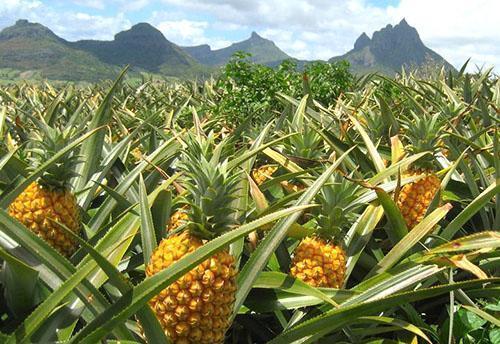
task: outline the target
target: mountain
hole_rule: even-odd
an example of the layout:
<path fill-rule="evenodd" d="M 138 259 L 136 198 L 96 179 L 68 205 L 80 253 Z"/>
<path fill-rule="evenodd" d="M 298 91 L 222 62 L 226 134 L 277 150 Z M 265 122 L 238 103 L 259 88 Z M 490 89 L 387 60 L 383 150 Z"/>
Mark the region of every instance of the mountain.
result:
<path fill-rule="evenodd" d="M 41 24 L 31 23 L 26 20 L 18 20 L 15 24 L 0 31 L 0 79 L 5 77 L 25 79 L 33 76 L 57 80 L 86 81 L 95 81 L 115 78 L 121 68 L 125 65 L 132 65 L 128 77 L 137 77 L 144 73 L 152 74 L 161 78 L 171 77 L 192 78 L 217 73 L 219 67 L 227 63 L 235 52 L 242 51 L 252 54 L 251 61 L 273 67 L 278 66 L 283 60 L 292 59 L 301 69 L 310 62 L 291 58 L 271 41 L 253 32 L 249 38 L 221 49 L 213 50 L 207 44 L 191 47 L 181 47 L 170 41 L 158 30 L 149 24 L 143 23 L 135 24 L 130 29 L 117 33 L 111 41 L 84 40 L 73 42 L 66 41 Z M 404 20 L 395 26 L 389 25 L 379 31 L 374 32 L 371 39 L 364 33 L 355 41 L 353 49 L 342 56 L 334 57 L 328 61 L 335 61 L 343 59 L 350 61 L 353 71 L 359 73 L 378 71 L 392 76 L 403 67 L 423 69 L 428 66 L 444 66 L 451 71 L 455 69 L 445 59 L 424 45 L 415 29 Z"/>
<path fill-rule="evenodd" d="M 355 72 L 360 73 L 376 71 L 391 75 L 402 70 L 400 68 L 413 69 L 417 68 L 422 69 L 434 66 L 443 66 L 450 71 L 456 69 L 441 56 L 424 45 L 416 29 L 412 27 L 403 19 L 400 23 L 394 26 L 388 25 L 380 30 L 373 33 L 372 40 L 363 32 L 355 42 L 354 48 L 345 54 L 331 59 L 328 61 L 347 60 L 350 62 L 352 68 Z"/>
<path fill-rule="evenodd" d="M 141 72 L 153 73 L 163 76 L 190 77 L 209 74 L 212 68 L 201 65 L 179 47 L 166 39 L 160 31 L 146 23 L 140 23 L 127 30 L 116 34 L 113 41 L 103 41 L 85 40 L 74 42 L 67 41 L 59 37 L 49 29 L 41 24 L 31 23 L 26 20 L 18 20 L 15 24 L 0 31 L 0 68 L 18 70 L 24 73 L 39 75 L 44 78 L 59 80 L 83 81 L 96 81 L 104 79 L 114 79 L 122 67 L 128 64 L 132 67 L 129 76 L 138 76 Z"/>
<path fill-rule="evenodd" d="M 34 73 L 41 73 L 45 78 L 63 80 L 85 80 L 94 81 L 105 78 L 115 78 L 117 68 L 101 62 L 98 58 L 87 52 L 74 49 L 68 46 L 68 42 L 54 34 L 51 30 L 39 24 L 29 22 L 25 20 L 18 20 L 15 24 L 0 31 L 0 68 L 7 68 L 24 72 L 24 76 Z"/>
<path fill-rule="evenodd" d="M 161 32 L 147 23 L 140 23 L 135 25 L 130 29 L 116 34 L 113 41 L 105 41 L 85 40 L 69 43 L 72 47 L 89 53 L 95 56 L 102 62 L 112 65 L 122 66 L 127 64 L 146 71 L 168 75 L 181 76 L 191 72 L 200 72 L 204 69 L 198 62 L 176 45 L 165 38 Z"/>
<path fill-rule="evenodd" d="M 205 44 L 191 47 L 183 47 L 184 50 L 199 62 L 206 65 L 217 66 L 226 64 L 234 53 L 241 51 L 252 54 L 251 59 L 253 62 L 267 65 L 275 65 L 284 60 L 292 58 L 277 47 L 273 41 L 264 38 L 253 31 L 249 39 L 235 43 L 225 48 L 214 50 L 212 50 L 210 46 Z"/>

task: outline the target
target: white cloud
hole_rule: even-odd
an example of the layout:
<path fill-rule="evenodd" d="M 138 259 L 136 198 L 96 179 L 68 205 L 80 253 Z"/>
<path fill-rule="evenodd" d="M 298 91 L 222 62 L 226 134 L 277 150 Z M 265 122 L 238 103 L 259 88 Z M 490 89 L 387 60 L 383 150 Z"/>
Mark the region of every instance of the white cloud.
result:
<path fill-rule="evenodd" d="M 26 17 L 30 13 L 35 10 L 43 6 L 41 1 L 21 0 L 2 0 L 0 3 L 0 29 L 6 26 L 13 24 L 17 19 Z"/>
<path fill-rule="evenodd" d="M 276 0 L 271 2 L 267 0 L 232 0 L 228 1 L 216 0 L 162 0 L 165 4 L 184 9 L 186 13 L 192 11 L 208 13 L 221 23 L 235 24 L 255 28 L 264 35 L 273 40 L 287 53 L 300 58 L 326 58 L 344 53 L 351 49 L 356 38 L 364 31 L 369 35 L 388 24 L 397 24 L 404 16 L 409 23 L 416 28 L 425 44 L 439 53 L 456 66 L 460 66 L 468 57 L 472 57 L 472 62 L 478 64 L 490 64 L 500 65 L 499 49 L 500 45 L 500 21 L 497 16 L 500 11 L 500 1 L 492 0 L 469 1 L 465 0 L 420 0 L 401 0 L 398 5 L 382 8 L 371 5 L 365 0 Z M 302 49 L 304 42 L 308 48 Z"/>
<path fill-rule="evenodd" d="M 230 44 L 230 37 L 254 30 L 273 41 L 291 56 L 307 59 L 324 59 L 343 54 L 352 48 L 355 40 L 363 31 L 370 35 L 389 23 L 396 24 L 404 17 L 417 29 L 424 43 L 458 67 L 468 58 L 472 57 L 471 70 L 475 65 L 500 65 L 500 20 L 496 19 L 500 11 L 500 1 L 494 0 L 419 0 L 402 0 L 396 5 L 385 8 L 373 6 L 366 0 L 183 0 L 163 0 L 159 1 L 143 0 L 130 1 L 126 0 L 71 0 L 90 9 L 82 13 L 49 5 L 49 0 L 0 0 L 0 28 L 13 24 L 16 19 L 23 18 L 42 23 L 66 39 L 73 40 L 85 38 L 110 39 L 119 31 L 129 28 L 132 24 L 126 15 L 149 6 L 158 10 L 144 19 L 160 29 L 168 39 L 181 45 L 193 45 L 207 43 L 216 49 Z M 103 8 L 105 3 L 107 9 L 116 9 L 118 13 L 114 16 L 91 13 Z"/>
<path fill-rule="evenodd" d="M 105 4 L 104 1 L 100 0 L 72 0 L 72 2 L 78 5 L 92 8 L 99 9 L 103 9 L 105 8 Z"/>
<path fill-rule="evenodd" d="M 45 25 L 58 35 L 68 40 L 89 39 L 112 39 L 115 33 L 128 28 L 132 25 L 123 12 L 113 16 L 92 15 L 84 12 L 62 11 L 58 11 L 40 1 L 14 0 L 2 0 L 0 3 L 0 29 L 6 26 L 12 25 L 18 19 L 22 18 Z"/>
<path fill-rule="evenodd" d="M 113 0 L 113 1 L 118 3 L 120 10 L 120 11 L 127 12 L 132 12 L 140 10 L 144 8 L 150 4 L 152 2 L 149 0 L 136 0 L 132 1 L 128 0 Z"/>
<path fill-rule="evenodd" d="M 126 18 L 124 13 L 119 13 L 113 17 L 109 17 L 97 15 L 90 15 L 86 13 L 78 12 L 75 13 L 71 12 L 63 16 L 57 15 L 50 13 L 48 17 L 39 20 L 53 30 L 56 34 L 69 40 L 90 39 L 108 40 L 113 39 L 115 34 L 131 27 L 132 23 Z"/>
<path fill-rule="evenodd" d="M 173 41 L 181 45 L 196 45 L 200 44 L 205 43 L 207 39 L 204 34 L 205 30 L 208 26 L 208 22 L 200 21 L 178 20 L 176 21 L 162 21 L 155 25 L 168 39 Z"/>
<path fill-rule="evenodd" d="M 163 12 L 165 11 L 154 11 L 148 21 L 162 32 L 166 38 L 175 43 L 182 46 L 191 46 L 203 44 L 209 44 L 213 50 L 225 47 L 233 43 L 223 37 L 207 35 L 207 30 L 221 30 L 221 25 L 228 24 L 227 30 L 236 30 L 240 28 L 239 24 L 222 23 L 199 20 L 178 19 L 184 17 L 184 13 L 175 11 Z"/>

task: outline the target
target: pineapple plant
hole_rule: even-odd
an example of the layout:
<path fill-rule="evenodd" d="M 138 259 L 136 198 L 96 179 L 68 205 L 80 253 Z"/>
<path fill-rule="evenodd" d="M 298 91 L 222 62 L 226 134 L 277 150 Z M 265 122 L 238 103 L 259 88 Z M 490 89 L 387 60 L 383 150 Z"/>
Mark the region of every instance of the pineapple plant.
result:
<path fill-rule="evenodd" d="M 76 242 L 60 227 L 59 222 L 75 233 L 79 233 L 81 228 L 79 211 L 76 198 L 71 191 L 69 181 L 75 174 L 73 169 L 78 160 L 78 156 L 71 151 L 63 156 L 59 161 L 45 170 L 38 180 L 30 184 L 8 207 L 9 214 L 25 225 L 29 229 L 47 242 L 65 256 L 69 256 L 76 250 Z M 31 157 L 31 169 L 35 170 L 65 147 L 71 140 L 73 136 L 73 130 L 69 129 L 63 130 L 56 128 L 52 128 L 41 122 L 38 131 L 34 131 L 34 137 L 31 141 L 33 147 L 30 149 Z"/>
<path fill-rule="evenodd" d="M 320 135 L 311 127 L 304 122 L 304 116 L 300 113 L 296 113 L 286 129 L 287 133 L 298 133 L 289 137 L 284 142 L 281 153 L 289 159 L 300 166 L 306 168 L 315 165 L 321 159 L 323 152 L 322 147 L 323 141 Z M 261 185 L 267 180 L 271 178 L 274 173 L 278 171 L 278 165 L 262 165 L 252 169 L 252 176 L 257 185 Z M 295 181 L 282 181 L 280 184 L 284 190 L 290 193 L 303 190 L 305 187 L 302 183 Z"/>
<path fill-rule="evenodd" d="M 440 187 L 440 180 L 436 174 L 436 168 L 435 163 L 436 155 L 441 151 L 440 142 L 442 143 L 442 123 L 438 114 L 431 116 L 414 116 L 414 121 L 407 123 L 405 135 L 410 143 L 406 150 L 412 154 L 417 154 L 423 152 L 431 152 L 415 162 L 406 174 L 406 176 L 419 176 L 421 178 L 402 187 L 397 198 L 397 204 L 409 229 L 414 228 L 422 219 L 426 213 L 429 206 Z"/>
<path fill-rule="evenodd" d="M 331 183 L 325 185 L 317 196 L 320 206 L 319 213 L 315 214 L 316 228 L 314 234 L 301 240 L 294 252 L 290 272 L 293 277 L 297 278 L 314 287 L 322 287 L 339 288 L 343 287 L 346 268 L 346 253 L 342 246 L 343 234 L 354 212 L 352 202 L 355 198 L 356 185 L 335 174 L 331 179 Z"/>
<path fill-rule="evenodd" d="M 213 137 L 209 137 L 205 142 L 199 143 L 193 138 L 187 140 L 188 147 L 181 167 L 188 177 L 184 185 L 188 189 L 187 207 L 182 209 L 183 213 L 176 218 L 187 223 L 185 229 L 177 233 L 172 233 L 162 241 L 152 255 L 149 263 L 146 268 L 146 275 L 151 276 L 174 263 L 201 246 L 207 241 L 232 229 L 235 224 L 235 210 L 232 205 L 239 175 L 230 173 L 227 168 L 227 160 L 221 161 L 219 152 L 212 150 Z M 222 250 L 196 267 L 150 300 L 149 304 L 155 313 L 168 337 L 175 343 L 222 343 L 226 332 L 230 325 L 229 321 L 235 299 L 237 270 L 233 256 L 226 250 Z M 179 222 L 172 221 L 172 226 L 178 226 Z"/>
<path fill-rule="evenodd" d="M 491 320 L 497 308 L 498 271 L 494 262 L 500 244 L 498 232 L 486 230 L 499 227 L 496 182 L 498 175 L 498 133 L 495 129 L 500 92 L 498 77 L 490 72 L 476 74 L 466 73 L 451 73 L 449 84 L 443 75 L 423 80 L 403 71 L 393 79 L 370 75 L 362 78 L 337 100 L 308 103 L 315 110 L 302 112 L 309 129 L 316 128 L 322 134 L 318 145 L 303 145 L 307 132 L 282 116 L 276 123 L 271 139 L 283 138 L 269 147 L 307 171 L 307 176 L 291 165 L 263 173 L 275 179 L 263 188 L 265 203 L 253 187 L 233 194 L 225 182 L 234 174 L 224 171 L 224 157 L 242 156 L 252 142 L 249 127 L 234 128 L 223 113 L 215 111 L 222 98 L 234 95 L 233 89 L 222 89 L 215 79 L 201 85 L 150 80 L 137 86 L 132 78 L 123 87 L 117 82 L 109 94 L 109 84 L 83 86 L 19 83 L 0 87 L 0 343 L 56 342 L 93 343 L 104 341 L 162 343 L 164 333 L 175 343 L 199 343 L 384 342 L 493 342 L 498 329 Z M 28 174 L 22 161 L 35 155 L 28 148 L 47 150 L 44 146 L 26 140 L 41 117 L 88 133 L 108 124 L 113 128 L 108 136 L 96 135 L 76 154 L 92 153 L 78 165 L 83 174 L 71 179 L 85 225 L 85 237 L 96 253 L 87 247 L 68 259 L 53 257 L 50 246 L 25 233 L 25 226 L 9 215 L 10 203 L 33 181 L 30 194 L 70 189 L 45 185 L 51 174 Z M 454 209 L 445 204 L 425 213 L 429 221 L 421 226 L 424 245 L 397 245 L 396 224 L 388 217 L 396 210 L 387 208 L 369 186 L 378 185 L 398 199 L 402 189 L 387 179 L 398 173 L 394 168 L 374 178 L 375 152 L 368 141 L 393 167 L 406 152 L 432 151 L 438 159 L 428 156 L 409 167 L 407 174 L 422 174 L 413 183 L 439 173 L 437 169 L 453 164 L 453 178 L 440 184 Z M 449 125 L 441 131 L 448 136 L 434 144 L 450 151 L 448 160 L 428 146 L 417 148 L 433 130 L 423 129 L 417 118 L 407 122 L 412 110 L 419 115 L 439 112 Z M 235 219 L 257 231 L 262 239 L 258 246 L 245 245 L 241 228 L 230 256 L 225 243 L 216 244 L 211 238 L 233 227 Z M 258 132 L 270 118 L 297 108 L 297 93 L 268 102 L 261 118 L 250 117 Z M 216 131 L 213 142 L 228 141 L 227 151 L 183 139 L 193 127 Z M 257 227 L 263 216 L 305 203 L 320 205 L 304 209 L 293 224 L 290 218 Z M 321 173 L 323 160 L 333 160 L 352 146 L 357 146 L 336 169 L 337 177 Z M 277 180 L 311 185 L 303 195 L 289 194 Z M 64 221 L 48 209 L 59 196 L 47 196 L 42 211 L 48 216 L 46 225 Z M 289 281 L 291 274 L 317 287 L 350 288 L 344 291 L 305 289 Z M 213 251 L 195 264 L 184 256 L 209 244 Z M 117 126 L 130 146 L 119 153 L 115 142 L 110 140 Z M 456 330 L 483 314 L 482 327 L 461 334 Z M 384 97 L 398 128 L 379 116 L 383 111 L 379 97 Z M 134 166 L 131 149 L 139 145 L 149 160 Z M 165 212 L 175 203 L 170 231 L 162 230 Z M 269 68 L 249 85 L 259 89 L 260 80 L 272 80 L 274 71 Z M 27 197 L 13 212 L 42 203 Z M 175 264 L 184 272 L 173 277 L 162 268 Z M 290 70 L 279 68 L 283 82 L 294 81 Z M 335 81 L 330 74 L 317 74 L 313 82 Z M 357 179 L 353 187 L 339 176 L 347 170 L 353 173 L 346 180 Z M 455 289 L 467 293 L 467 300 L 451 296 Z M 247 163 L 234 168 L 245 180 Z M 243 100 L 248 99 L 247 86 L 236 90 Z M 234 107 L 235 115 L 244 119 L 249 114 Z M 155 252 L 157 233 L 166 233 Z M 255 166 L 278 163 L 260 158 Z M 253 97 L 252 104 L 262 105 L 263 97 Z M 20 172 L 31 181 L 19 184 Z M 399 322 L 411 331 L 386 324 Z M 386 93 L 381 80 L 396 91 Z M 387 318 L 374 321 L 369 317 L 382 314 Z M 236 266 L 243 271 L 235 284 Z M 238 217 L 225 217 L 237 207 Z M 403 142 L 387 139 L 397 133 Z M 415 209 L 419 197 L 406 207 Z M 35 210 L 19 219 L 35 217 Z M 172 182 L 175 191 L 164 193 Z M 426 329 L 412 332 L 410 326 Z M 283 134 L 298 133 L 291 139 Z M 363 127 L 350 120 L 356 117 Z M 456 161 L 464 150 L 464 160 Z M 57 186 L 63 178 L 53 178 Z"/>

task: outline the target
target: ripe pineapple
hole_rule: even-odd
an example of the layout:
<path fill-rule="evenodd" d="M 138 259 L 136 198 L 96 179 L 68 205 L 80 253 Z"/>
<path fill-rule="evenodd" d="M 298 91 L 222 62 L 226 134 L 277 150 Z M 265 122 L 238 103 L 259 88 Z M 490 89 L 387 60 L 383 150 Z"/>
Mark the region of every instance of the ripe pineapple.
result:
<path fill-rule="evenodd" d="M 415 120 L 407 125 L 406 137 L 411 142 L 407 149 L 410 153 L 415 154 L 422 152 L 432 152 L 432 154 L 427 155 L 416 161 L 415 165 L 408 171 L 407 176 L 418 175 L 424 177 L 412 183 L 404 185 L 400 191 L 397 201 L 397 204 L 405 220 L 408 229 L 411 229 L 419 223 L 425 215 L 429 206 L 440 187 L 440 180 L 435 173 L 434 163 L 436 154 L 441 150 L 439 142 L 442 142 L 441 128 L 442 124 L 438 114 L 428 117 L 427 116 L 415 117 Z"/>
<path fill-rule="evenodd" d="M 187 208 L 183 207 L 175 211 L 170 217 L 170 219 L 167 230 L 169 232 L 171 232 L 175 230 L 189 221 L 189 216 L 187 212 Z"/>
<path fill-rule="evenodd" d="M 295 251 L 291 269 L 292 276 L 301 280 L 314 287 L 319 287 L 342 288 L 346 266 L 346 257 L 345 252 L 340 245 L 336 245 L 319 236 L 304 238 Z"/>
<path fill-rule="evenodd" d="M 69 179 L 74 176 L 73 168 L 77 160 L 77 156 L 70 151 L 57 162 L 47 169 L 37 181 L 30 184 L 9 206 L 8 210 L 9 214 L 46 241 L 63 255 L 69 256 L 76 250 L 76 242 L 67 235 L 54 221 L 63 224 L 75 233 L 80 233 L 80 216 L 75 196 L 70 192 Z M 71 132 L 52 128 L 41 124 L 41 133 L 36 133 L 33 142 L 34 147 L 31 151 L 32 169 L 34 170 L 66 146 L 71 138 Z"/>
<path fill-rule="evenodd" d="M 319 287 L 341 288 L 343 286 L 346 267 L 346 254 L 340 243 L 341 238 L 344 227 L 349 221 L 354 209 L 349 205 L 354 198 L 356 186 L 336 175 L 331 179 L 331 184 L 325 185 L 318 196 L 318 200 L 321 206 L 317 218 L 317 226 L 315 235 L 303 239 L 295 250 L 290 271 L 292 276 L 299 279 L 312 286 Z"/>
<path fill-rule="evenodd" d="M 261 185 L 275 173 L 278 168 L 278 166 L 268 165 L 263 165 L 261 166 L 256 168 L 252 170 L 252 176 L 257 185 Z"/>
<path fill-rule="evenodd" d="M 226 249 L 217 253 L 199 265 L 151 299 L 149 303 L 166 333 L 173 343 L 222 343 L 226 332 L 230 325 L 229 321 L 235 299 L 237 271 L 234 258 Z M 235 224 L 235 210 L 231 205 L 236 189 L 238 175 L 228 173 L 226 162 L 221 162 L 219 156 L 209 148 L 210 140 L 201 144 L 192 139 L 188 143 L 188 149 L 184 156 L 183 169 L 188 178 L 186 185 L 189 205 L 184 210 L 188 218 L 186 228 L 179 233 L 175 233 L 164 239 L 153 253 L 150 261 L 146 268 L 146 275 L 151 276 L 174 263 L 187 254 L 195 250 L 209 240 L 231 229 Z"/>

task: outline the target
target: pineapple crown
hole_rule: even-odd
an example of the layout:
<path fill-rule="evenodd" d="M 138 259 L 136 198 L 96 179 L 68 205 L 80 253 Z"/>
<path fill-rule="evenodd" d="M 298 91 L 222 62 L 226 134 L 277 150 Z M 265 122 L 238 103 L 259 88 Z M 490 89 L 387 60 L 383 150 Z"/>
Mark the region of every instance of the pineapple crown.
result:
<path fill-rule="evenodd" d="M 408 140 L 410 144 L 407 150 L 412 154 L 416 154 L 424 152 L 432 152 L 417 161 L 418 168 L 426 169 L 432 169 L 436 154 L 440 151 L 440 144 L 441 144 L 444 132 L 443 128 L 445 124 L 445 120 L 437 113 L 433 115 L 425 115 L 418 116 L 412 112 L 411 114 L 413 121 L 409 121 L 405 124 L 406 130 L 405 136 Z"/>
<path fill-rule="evenodd" d="M 357 197 L 356 191 L 360 186 L 344 178 L 339 173 L 331 176 L 329 181 L 322 188 L 317 197 L 317 201 L 320 205 L 317 220 L 318 227 L 317 232 L 318 235 L 328 240 L 334 239 L 341 240 L 347 226 L 354 219 L 355 209 L 358 205 L 354 202 Z"/>
<path fill-rule="evenodd" d="M 321 146 L 323 141 L 321 137 L 313 127 L 312 123 L 308 123 L 308 120 L 301 111 L 297 111 L 288 127 L 291 132 L 299 133 L 296 135 L 290 136 L 285 142 L 285 152 L 297 158 L 312 159 L 316 159 L 320 158 L 322 151 Z"/>
<path fill-rule="evenodd" d="M 236 224 L 236 210 L 232 204 L 235 199 L 240 174 L 229 168 L 227 159 L 223 159 L 222 154 L 225 142 L 223 141 L 216 145 L 214 136 L 211 132 L 208 137 L 189 135 L 185 142 L 186 148 L 183 154 L 184 158 L 180 167 L 185 173 L 187 177 L 185 185 L 188 192 L 188 200 L 190 221 L 188 227 L 192 234 L 204 239 L 209 240 L 233 228 Z"/>
<path fill-rule="evenodd" d="M 37 129 L 32 134 L 29 151 L 31 155 L 29 159 L 31 164 L 30 169 L 34 171 L 51 158 L 67 146 L 75 135 L 75 130 L 72 128 L 61 129 L 56 127 L 51 127 L 43 122 L 37 122 Z M 52 189 L 69 189 L 70 185 L 69 183 L 71 178 L 77 175 L 73 168 L 79 161 L 79 157 L 71 150 L 66 153 L 57 161 L 46 169 L 44 171 L 40 177 L 39 181 L 42 186 Z"/>

